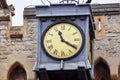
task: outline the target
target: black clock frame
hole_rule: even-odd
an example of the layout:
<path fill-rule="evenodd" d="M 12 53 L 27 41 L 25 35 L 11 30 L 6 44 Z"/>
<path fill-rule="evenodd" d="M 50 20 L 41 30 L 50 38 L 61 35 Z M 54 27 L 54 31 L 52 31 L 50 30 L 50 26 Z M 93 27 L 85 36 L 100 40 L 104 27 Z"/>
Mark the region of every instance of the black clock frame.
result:
<path fill-rule="evenodd" d="M 85 42 L 85 36 L 83 31 L 77 24 L 70 22 L 65 22 L 63 21 L 61 22 L 62 21 L 54 23 L 47 27 L 43 33 L 42 32 L 41 41 L 41 46 L 44 52 L 51 58 L 57 60 L 67 60 L 71 59 L 75 57 L 79 54 L 80 54 L 80 53 L 83 49 Z M 77 51 L 79 52 L 75 53 L 76 54 L 72 56 L 67 58 L 57 58 L 50 55 L 46 50 L 44 46 L 44 37 L 47 31 L 53 26 L 57 24 L 61 24 L 59 23 L 66 23 L 74 25 L 80 32 L 82 36 L 82 43 L 81 48 Z"/>

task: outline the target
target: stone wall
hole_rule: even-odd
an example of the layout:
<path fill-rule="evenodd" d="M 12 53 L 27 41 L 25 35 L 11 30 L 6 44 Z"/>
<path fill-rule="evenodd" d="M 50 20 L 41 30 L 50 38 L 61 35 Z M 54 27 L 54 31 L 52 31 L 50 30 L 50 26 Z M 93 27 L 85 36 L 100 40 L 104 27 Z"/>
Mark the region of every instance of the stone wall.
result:
<path fill-rule="evenodd" d="M 22 28 L 23 37 L 21 38 L 13 38 L 7 37 L 7 36 L 11 35 L 7 33 L 10 33 L 9 24 L 10 21 L 0 21 L 0 80 L 8 80 L 10 71 L 11 71 L 13 66 L 16 66 L 16 62 L 17 63 L 21 64 L 21 66 L 26 72 L 27 76 L 27 80 L 35 80 L 35 74 L 32 70 L 36 60 L 36 53 L 37 35 L 37 22 L 35 18 L 30 19 L 31 16 L 26 14 L 25 18 L 26 18 L 24 22 L 25 22 L 24 26 L 19 27 L 21 30 Z M 110 73 L 112 80 L 120 80 L 118 77 L 120 78 L 120 40 L 120 15 L 114 15 L 114 13 L 105 15 L 106 14 L 102 15 L 102 11 L 101 13 L 98 17 L 98 15 L 94 16 L 95 20 L 96 29 L 95 33 L 96 37 L 94 45 L 94 59 L 96 63 L 98 59 L 98 58 L 102 58 L 108 66 L 109 70 L 110 68 Z M 31 9 L 28 10 L 31 11 Z M 28 13 L 30 12 L 25 12 Z M 33 17 L 36 15 L 32 16 Z M 100 24 L 100 29 L 99 27 Z M 111 12 L 113 12 L 112 10 Z"/>
<path fill-rule="evenodd" d="M 14 63 L 18 62 L 19 64 L 23 65 L 24 70 L 25 69 L 27 76 L 27 80 L 34 80 L 35 78 L 35 74 L 32 70 L 33 67 L 35 63 L 36 59 L 36 45 L 37 39 L 36 32 L 37 34 L 36 23 L 36 19 L 28 19 L 27 22 L 28 26 L 27 29 L 27 33 L 26 37 L 20 38 L 6 38 L 6 31 L 8 24 L 7 26 L 8 22 L 6 21 L 0 22 L 0 80 L 7 80 L 7 77 L 9 72 L 11 68 L 11 66 L 14 66 Z M 21 27 L 22 29 L 24 28 L 22 27 Z"/>
<path fill-rule="evenodd" d="M 27 74 L 27 79 L 30 80 L 34 80 L 35 78 L 35 74 L 32 70 L 33 67 L 35 63 L 36 59 L 36 51 L 37 33 L 37 24 L 36 19 L 26 19 L 27 23 L 26 21 L 27 28 L 21 27 L 18 28 L 24 29 L 26 29 L 22 31 L 26 31 L 26 35 L 22 38 L 21 39 L 17 38 L 6 38 L 6 30 L 8 25 L 8 21 L 1 21 L 0 24 L 0 80 L 7 80 L 7 77 L 12 65 L 17 62 L 21 64 L 25 70 Z M 94 50 L 95 56 L 95 61 L 100 57 L 104 59 L 108 64 L 110 69 L 110 73 L 112 77 L 116 79 L 117 76 L 118 78 L 118 69 L 120 62 L 120 58 L 119 60 L 120 54 L 119 55 L 120 51 L 120 19 L 119 21 L 120 15 L 103 15 L 101 16 L 94 16 L 95 20 L 96 28 L 95 34 L 96 32 L 95 46 Z M 99 20 L 101 21 L 100 24 L 101 30 L 99 30 Z"/>
<path fill-rule="evenodd" d="M 112 77 L 118 76 L 118 70 L 120 63 L 120 15 L 102 15 L 100 16 L 94 16 L 95 20 L 96 28 L 96 33 L 95 31 L 96 36 L 95 43 L 94 51 L 95 55 L 95 61 L 100 57 L 104 59 L 107 63 L 109 66 L 110 70 L 110 74 L 114 76 Z M 101 30 L 99 30 L 99 20 L 101 21 L 100 24 Z"/>

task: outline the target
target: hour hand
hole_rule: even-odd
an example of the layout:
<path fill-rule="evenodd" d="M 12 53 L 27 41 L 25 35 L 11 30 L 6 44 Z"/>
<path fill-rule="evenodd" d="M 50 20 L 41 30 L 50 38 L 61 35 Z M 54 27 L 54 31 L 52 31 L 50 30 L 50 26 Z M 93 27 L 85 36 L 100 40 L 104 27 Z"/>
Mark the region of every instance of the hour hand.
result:
<path fill-rule="evenodd" d="M 64 40 L 62 36 L 62 32 L 59 31 L 58 34 L 60 36 L 61 42 L 64 42 Z"/>
<path fill-rule="evenodd" d="M 58 34 L 60 36 L 61 42 L 63 42 L 72 47 L 75 49 L 76 49 L 78 48 L 67 41 L 63 39 L 62 34 L 63 33 L 59 31 Z"/>

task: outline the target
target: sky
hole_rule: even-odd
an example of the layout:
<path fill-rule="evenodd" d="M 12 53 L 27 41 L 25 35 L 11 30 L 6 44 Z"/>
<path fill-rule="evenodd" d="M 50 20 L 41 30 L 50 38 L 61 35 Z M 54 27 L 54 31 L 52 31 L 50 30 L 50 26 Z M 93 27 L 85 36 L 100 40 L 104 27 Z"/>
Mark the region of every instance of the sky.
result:
<path fill-rule="evenodd" d="M 13 5 L 15 8 L 15 14 L 12 18 L 12 26 L 23 26 L 23 11 L 25 7 L 33 6 L 38 5 L 43 5 L 41 1 L 42 0 L 6 0 L 8 5 L 14 4 Z M 91 4 L 100 4 L 113 3 L 120 3 L 120 0 L 92 0 Z M 49 0 L 51 3 L 57 3 L 61 0 Z M 44 3 L 49 5 L 49 2 L 48 4 L 47 0 L 43 0 Z M 84 2 L 84 3 L 88 0 L 79 0 L 80 2 Z"/>

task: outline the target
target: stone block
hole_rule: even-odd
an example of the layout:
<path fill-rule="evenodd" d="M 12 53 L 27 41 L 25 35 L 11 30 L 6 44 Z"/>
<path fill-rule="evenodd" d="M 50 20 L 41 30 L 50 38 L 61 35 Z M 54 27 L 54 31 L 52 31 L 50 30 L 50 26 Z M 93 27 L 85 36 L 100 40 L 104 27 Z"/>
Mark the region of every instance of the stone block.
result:
<path fill-rule="evenodd" d="M 4 37 L 3 36 L 2 37 L 0 33 L 0 38 Z"/>
<path fill-rule="evenodd" d="M 28 55 L 27 58 L 36 58 L 36 55 L 30 54 L 32 55 Z"/>
<path fill-rule="evenodd" d="M 106 53 L 107 53 L 106 50 L 94 50 L 94 54 L 95 52 L 94 56 L 94 60 L 95 60 L 99 57 L 107 58 L 105 57 L 107 56 Z"/>
<path fill-rule="evenodd" d="M 28 30 L 28 34 L 33 34 L 34 32 L 34 30 L 32 28 Z"/>
<path fill-rule="evenodd" d="M 7 56 L 3 55 L 0 55 L 0 61 L 2 61 L 8 59 Z"/>
<path fill-rule="evenodd" d="M 11 51 L 2 51 L 2 54 L 5 55 L 10 55 L 11 53 Z"/>
<path fill-rule="evenodd" d="M 6 40 L 9 42 L 13 41 L 9 38 Z"/>
<path fill-rule="evenodd" d="M 13 48 L 17 51 L 23 51 L 24 48 L 25 50 L 25 46 L 23 45 L 17 45 Z"/>
<path fill-rule="evenodd" d="M 0 29 L 1 30 L 6 30 L 7 29 L 7 25 L 1 25 L 0 26 L 1 26 Z"/>
<path fill-rule="evenodd" d="M 29 23 L 37 22 L 37 19 L 27 19 L 28 20 L 28 24 Z"/>
<path fill-rule="evenodd" d="M 112 30 L 112 33 L 120 33 L 120 29 L 114 29 L 116 30 Z"/>
<path fill-rule="evenodd" d="M 7 47 L 3 46 L 0 45 L 0 51 L 6 51 L 7 49 Z"/>
<path fill-rule="evenodd" d="M 5 39 L 1 39 L 1 43 L 4 43 L 8 41 Z"/>
<path fill-rule="evenodd" d="M 10 13 L 9 15 L 9 10 L 7 9 L 4 9 L 0 10 L 0 17 L 9 17 Z"/>
<path fill-rule="evenodd" d="M 20 53 L 26 54 L 30 54 L 28 55 L 32 54 L 32 52 L 28 50 L 25 49 L 25 50 Z"/>
<path fill-rule="evenodd" d="M 6 30 L 1 30 L 1 35 L 5 35 L 6 34 Z"/>
<path fill-rule="evenodd" d="M 24 36 L 23 41 L 30 41 L 30 38 L 26 37 L 25 38 Z"/>
<path fill-rule="evenodd" d="M 119 35 L 117 34 L 110 33 L 110 34 L 105 35 L 108 37 L 117 37 Z"/>
<path fill-rule="evenodd" d="M 31 44 L 35 41 L 25 41 L 24 44 L 25 46 L 29 45 L 33 45 Z"/>

